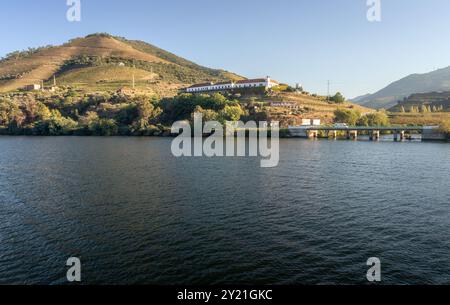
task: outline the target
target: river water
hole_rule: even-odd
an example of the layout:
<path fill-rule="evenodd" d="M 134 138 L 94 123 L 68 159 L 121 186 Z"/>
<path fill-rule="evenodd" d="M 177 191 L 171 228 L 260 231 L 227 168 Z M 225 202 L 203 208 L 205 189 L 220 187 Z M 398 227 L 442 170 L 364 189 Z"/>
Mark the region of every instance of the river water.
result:
<path fill-rule="evenodd" d="M 367 259 L 378 256 L 382 265 L 382 282 L 386 284 L 450 284 L 450 145 L 445 143 L 341 141 L 285 139 L 280 141 L 280 164 L 274 168 L 261 168 L 259 158 L 174 158 L 170 152 L 171 139 L 156 138 L 0 137 L 0 284 L 66 284 L 66 262 L 69 257 L 80 257 L 82 264 L 82 282 L 89 284 L 366 284 Z"/>

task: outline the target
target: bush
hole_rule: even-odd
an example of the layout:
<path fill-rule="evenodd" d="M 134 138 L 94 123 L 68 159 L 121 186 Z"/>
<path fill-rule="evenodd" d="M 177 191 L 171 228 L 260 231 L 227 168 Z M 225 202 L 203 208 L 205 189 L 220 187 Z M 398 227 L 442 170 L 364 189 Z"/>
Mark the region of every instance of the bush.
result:
<path fill-rule="evenodd" d="M 69 118 L 63 117 L 58 110 L 52 110 L 51 113 L 50 118 L 47 120 L 37 122 L 35 128 L 35 132 L 40 135 L 49 135 L 54 136 L 65 135 L 69 135 L 73 133 L 73 132 L 78 126 L 77 122 Z"/>
<path fill-rule="evenodd" d="M 24 114 L 16 103 L 12 101 L 4 99 L 0 99 L 0 126 L 4 126 L 7 127 L 11 124 L 16 124 L 19 128 L 25 120 L 26 119 Z"/>
<path fill-rule="evenodd" d="M 182 94 L 172 98 L 165 99 L 160 103 L 164 113 L 163 120 L 167 123 L 171 123 L 175 121 L 191 119 L 191 116 L 199 106 L 203 110 L 210 110 L 214 112 L 219 112 L 227 106 L 235 106 L 240 107 L 238 101 L 228 99 L 219 93 L 216 93 L 211 95 L 207 94 L 196 95 L 190 94 Z"/>
<path fill-rule="evenodd" d="M 201 106 L 197 106 L 191 115 L 191 122 L 195 121 L 194 120 L 194 115 L 195 113 L 199 113 L 202 114 L 204 123 L 205 122 L 210 121 L 214 121 L 218 120 L 219 115 L 216 111 L 208 109 L 204 110 Z"/>
<path fill-rule="evenodd" d="M 357 124 L 359 126 L 385 126 L 389 125 L 389 120 L 387 116 L 384 112 L 377 112 L 375 113 L 371 113 L 361 117 L 358 119 Z"/>
<path fill-rule="evenodd" d="M 361 114 L 357 110 L 343 109 L 337 109 L 334 113 L 335 117 L 334 122 L 337 123 L 345 123 L 351 126 L 355 126 L 360 118 Z"/>
<path fill-rule="evenodd" d="M 219 119 L 222 123 L 226 121 L 230 121 L 234 122 L 239 121 L 241 117 L 244 113 L 240 106 L 225 106 L 225 108 L 219 112 Z"/>
<path fill-rule="evenodd" d="M 330 101 L 332 101 L 338 104 L 344 103 L 346 100 L 344 96 L 339 92 L 337 92 L 334 96 L 330 98 Z"/>
<path fill-rule="evenodd" d="M 447 134 L 448 135 L 450 135 L 450 120 L 445 120 L 447 121 L 442 121 L 440 125 L 440 131 Z"/>
<path fill-rule="evenodd" d="M 89 128 L 93 135 L 100 136 L 113 136 L 118 134 L 118 127 L 114 119 L 99 119 L 90 126 Z"/>
<path fill-rule="evenodd" d="M 364 116 L 363 116 L 359 118 L 357 122 L 357 126 L 363 126 L 365 127 L 370 126 L 368 117 L 366 116 L 368 115 Z"/>

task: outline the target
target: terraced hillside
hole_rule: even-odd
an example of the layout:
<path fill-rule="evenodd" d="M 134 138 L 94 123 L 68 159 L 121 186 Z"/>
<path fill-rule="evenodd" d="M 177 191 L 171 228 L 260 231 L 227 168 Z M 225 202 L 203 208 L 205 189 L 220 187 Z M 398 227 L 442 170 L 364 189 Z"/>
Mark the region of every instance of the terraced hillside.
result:
<path fill-rule="evenodd" d="M 59 86 L 70 86 L 78 89 L 93 90 L 116 90 L 122 87 L 131 86 L 134 74 L 136 88 L 156 92 L 164 96 L 174 94 L 178 88 L 198 82 L 209 81 L 221 81 L 243 79 L 243 77 L 221 70 L 205 68 L 147 43 L 139 41 L 130 41 L 124 38 L 114 37 L 107 34 L 95 34 L 82 38 L 74 39 L 61 46 L 39 48 L 21 52 L 15 52 L 0 61 L 0 92 L 14 91 L 27 85 L 43 81 L 50 85 L 55 75 Z"/>
<path fill-rule="evenodd" d="M 426 93 L 414 94 L 405 99 L 401 101 L 395 106 L 390 109 L 390 111 L 397 112 L 450 112 L 450 92 L 432 92 Z"/>
<path fill-rule="evenodd" d="M 332 124 L 334 119 L 334 112 L 338 109 L 349 109 L 358 111 L 361 114 L 373 113 L 376 110 L 348 102 L 346 102 L 339 104 L 332 102 L 328 102 L 326 97 L 308 94 L 290 93 L 282 92 L 273 96 L 269 96 L 258 100 L 267 111 L 272 119 L 280 122 L 283 127 L 291 125 L 300 125 L 303 119 L 320 119 L 323 124 Z M 297 108 L 277 107 L 272 107 L 270 106 L 278 102 L 285 102 L 294 104 Z"/>

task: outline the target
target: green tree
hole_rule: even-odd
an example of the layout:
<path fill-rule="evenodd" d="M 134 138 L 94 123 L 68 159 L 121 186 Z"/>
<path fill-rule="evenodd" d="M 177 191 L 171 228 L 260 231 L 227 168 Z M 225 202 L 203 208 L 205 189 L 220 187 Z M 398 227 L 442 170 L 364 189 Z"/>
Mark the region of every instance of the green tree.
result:
<path fill-rule="evenodd" d="M 358 126 L 362 126 L 366 127 L 370 125 L 369 123 L 369 119 L 367 115 L 360 117 L 358 120 L 356 125 Z"/>
<path fill-rule="evenodd" d="M 155 129 L 154 123 L 159 122 L 160 117 L 164 110 L 154 105 L 158 102 L 154 99 L 144 96 L 143 96 L 136 99 L 136 106 L 137 116 L 136 120 L 132 123 L 131 128 L 131 133 L 139 135 L 147 135 Z"/>
<path fill-rule="evenodd" d="M 219 120 L 222 122 L 228 121 L 232 121 L 235 122 L 235 121 L 239 121 L 244 112 L 240 106 L 225 106 L 224 109 L 219 112 Z"/>
<path fill-rule="evenodd" d="M 80 126 L 85 128 L 89 130 L 92 130 L 96 128 L 94 127 L 97 123 L 99 119 L 99 117 L 97 113 L 92 111 L 88 111 L 84 116 L 80 117 L 78 121 Z"/>
<path fill-rule="evenodd" d="M 47 106 L 44 104 L 40 102 L 37 102 L 37 105 L 35 115 L 35 119 L 38 121 L 45 121 L 51 118 L 51 113 Z"/>
<path fill-rule="evenodd" d="M 150 121 L 156 119 L 161 115 L 162 111 L 159 107 L 155 107 L 154 103 L 148 99 L 148 98 L 144 97 L 137 101 L 138 120 Z"/>
<path fill-rule="evenodd" d="M 440 131 L 445 133 L 449 135 L 450 135 L 450 120 L 445 120 L 447 121 L 442 121 L 440 124 Z"/>
<path fill-rule="evenodd" d="M 1 99 L 0 102 L 0 126 L 4 126 L 7 127 L 11 125 L 13 125 L 19 127 L 25 122 L 26 117 L 17 104 L 17 103 L 10 101 L 12 100 Z"/>
<path fill-rule="evenodd" d="M 94 135 L 101 136 L 110 136 L 117 135 L 118 131 L 118 127 L 114 119 L 100 119 L 90 125 L 90 130 Z"/>
<path fill-rule="evenodd" d="M 337 92 L 334 96 L 330 98 L 330 100 L 338 104 L 341 104 L 345 102 L 346 100 L 344 96 L 339 92 Z"/>
<path fill-rule="evenodd" d="M 347 109 L 337 109 L 334 113 L 335 118 L 334 121 L 336 123 L 345 123 L 351 126 L 355 126 L 357 122 L 361 115 L 359 111 L 355 110 Z"/>
<path fill-rule="evenodd" d="M 52 135 L 56 136 L 61 135 L 66 135 L 70 134 L 77 128 L 78 124 L 73 120 L 69 118 L 63 117 L 58 110 L 51 110 L 50 118 L 46 120 L 38 122 L 35 128 L 38 134 L 47 135 Z"/>
<path fill-rule="evenodd" d="M 216 121 L 219 119 L 219 115 L 216 111 L 209 109 L 204 109 L 200 106 L 196 106 L 196 107 L 191 115 L 191 122 L 193 122 L 195 113 L 199 113 L 202 114 L 204 123 L 205 122 L 210 121 Z"/>
<path fill-rule="evenodd" d="M 198 106 L 205 110 L 212 110 L 215 112 L 219 112 L 225 108 L 225 106 L 238 106 L 239 102 L 234 100 L 230 100 L 218 93 L 210 95 L 206 94 L 195 95 L 193 94 L 182 94 L 175 97 L 162 100 L 161 105 L 164 111 L 163 120 L 168 123 L 179 120 L 185 120 L 190 119 L 192 114 Z"/>
<path fill-rule="evenodd" d="M 389 124 L 389 119 L 385 112 L 377 112 L 375 113 L 371 113 L 366 115 L 366 116 L 368 119 L 368 126 L 388 126 Z"/>

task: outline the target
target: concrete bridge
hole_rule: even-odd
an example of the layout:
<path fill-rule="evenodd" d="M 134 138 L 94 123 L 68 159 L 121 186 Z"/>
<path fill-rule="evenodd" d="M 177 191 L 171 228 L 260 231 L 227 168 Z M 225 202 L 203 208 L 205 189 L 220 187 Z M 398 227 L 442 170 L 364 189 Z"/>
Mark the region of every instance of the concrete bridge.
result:
<path fill-rule="evenodd" d="M 338 136 L 338 132 L 344 131 L 347 139 L 357 140 L 359 134 L 363 132 L 369 135 L 370 140 L 376 141 L 380 139 L 380 134 L 384 131 L 392 133 L 395 141 L 401 141 L 406 139 L 407 134 L 418 133 L 422 135 L 422 140 L 445 140 L 445 135 L 439 132 L 439 126 L 429 126 L 427 127 L 419 126 L 397 127 L 399 126 L 371 127 L 343 127 L 331 126 L 300 126 L 298 127 L 290 127 L 289 130 L 292 136 L 296 137 L 313 138 L 318 138 L 320 130 L 321 131 L 325 132 L 326 138 L 332 138 L 336 139 Z"/>

